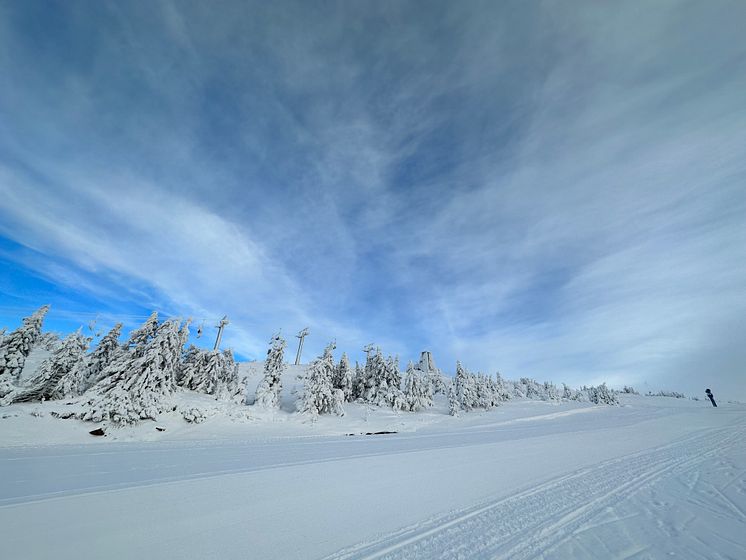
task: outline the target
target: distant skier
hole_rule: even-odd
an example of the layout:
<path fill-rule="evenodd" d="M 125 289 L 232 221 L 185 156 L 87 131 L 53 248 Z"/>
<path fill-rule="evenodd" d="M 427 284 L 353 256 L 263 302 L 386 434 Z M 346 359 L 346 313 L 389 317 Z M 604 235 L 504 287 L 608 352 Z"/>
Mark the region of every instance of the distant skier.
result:
<path fill-rule="evenodd" d="M 706 394 L 707 396 L 710 400 L 713 406 L 713 407 L 717 407 L 717 405 L 714 399 L 714 397 L 710 389 L 708 387 L 706 390 Z"/>

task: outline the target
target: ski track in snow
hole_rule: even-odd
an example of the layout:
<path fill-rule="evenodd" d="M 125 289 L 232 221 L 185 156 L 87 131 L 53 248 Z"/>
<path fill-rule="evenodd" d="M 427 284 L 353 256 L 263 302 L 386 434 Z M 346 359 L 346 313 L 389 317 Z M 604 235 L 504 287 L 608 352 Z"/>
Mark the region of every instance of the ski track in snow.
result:
<path fill-rule="evenodd" d="M 96 493 L 252 472 L 285 467 L 334 462 L 339 460 L 412 453 L 417 451 L 447 449 L 544 436 L 553 432 L 595 430 L 609 423 L 610 419 L 603 416 L 595 423 L 567 426 L 562 421 L 577 417 L 577 409 L 556 413 L 535 415 L 453 431 L 429 433 L 401 433 L 379 438 L 360 436 L 315 436 L 215 442 L 164 442 L 156 444 L 114 443 L 103 449 L 92 449 L 88 446 L 34 446 L 0 449 L 0 464 L 5 472 L 4 480 L 0 481 L 0 507 L 59 498 L 84 493 Z M 632 423 L 650 419 L 650 411 L 632 412 L 624 421 Z M 149 461 L 137 461 L 123 473 L 121 467 L 146 454 Z M 37 472 L 55 472 L 55 477 L 38 477 Z M 598 414 L 598 407 L 578 410 Z M 86 467 L 81 469 L 80 458 L 86 459 Z M 545 422 L 548 416 L 557 422 Z M 616 418 L 613 423 L 621 423 L 622 419 Z"/>
<path fill-rule="evenodd" d="M 474 558 L 515 559 L 567 557 L 567 552 L 554 557 L 552 553 L 579 534 L 607 523 L 614 523 L 625 519 L 614 514 L 614 508 L 642 491 L 673 477 L 690 479 L 689 492 L 700 482 L 699 465 L 718 457 L 726 450 L 745 441 L 746 425 L 742 421 L 729 427 L 708 430 L 667 445 L 589 467 L 485 504 L 455 512 L 414 525 L 373 541 L 356 545 L 328 556 L 327 560 L 363 560 L 405 558 L 470 559 Z M 709 494 L 719 499 L 722 506 L 746 528 L 746 511 L 723 492 L 729 487 L 743 480 L 745 470 L 741 470 L 729 483 L 719 488 L 709 483 Z M 646 552 L 647 548 L 628 541 L 624 555 L 607 551 L 604 557 L 633 558 Z M 746 558 L 746 544 L 732 540 L 732 544 Z M 594 521 L 602 514 L 612 514 L 606 521 Z M 712 551 L 712 557 L 731 558 Z"/>

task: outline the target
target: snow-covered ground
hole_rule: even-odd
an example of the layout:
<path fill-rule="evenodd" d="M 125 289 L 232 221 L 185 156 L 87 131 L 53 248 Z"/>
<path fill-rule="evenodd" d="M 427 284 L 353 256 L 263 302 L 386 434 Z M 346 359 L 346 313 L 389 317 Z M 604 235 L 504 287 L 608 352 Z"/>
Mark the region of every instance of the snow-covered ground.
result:
<path fill-rule="evenodd" d="M 722 403 L 716 410 L 707 403 L 682 399 L 622 396 L 623 406 L 611 407 L 576 403 L 510 402 L 494 410 L 449 417 L 441 400 L 430 413 L 397 413 L 360 405 L 347 405 L 345 417 L 324 417 L 312 423 L 288 411 L 293 401 L 288 394 L 279 413 L 261 413 L 250 407 L 219 405 L 207 396 L 199 406 L 228 406 L 201 425 L 186 424 L 179 415 L 94 437 L 87 434 L 94 424 L 52 418 L 49 412 L 65 403 L 13 405 L 2 410 L 0 424 L 0 532 L 4 558 L 538 558 L 746 558 L 746 405 Z M 356 435 L 376 431 L 397 431 L 386 435 Z"/>

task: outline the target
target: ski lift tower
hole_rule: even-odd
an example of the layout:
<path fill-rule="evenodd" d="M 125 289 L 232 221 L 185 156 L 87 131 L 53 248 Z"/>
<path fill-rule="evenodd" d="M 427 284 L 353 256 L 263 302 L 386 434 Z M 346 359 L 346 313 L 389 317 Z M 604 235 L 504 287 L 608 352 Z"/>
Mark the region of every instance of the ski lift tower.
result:
<path fill-rule="evenodd" d="M 216 341 L 214 346 L 214 350 L 217 351 L 219 348 L 224 328 L 229 322 L 227 315 L 221 319 L 219 323 L 216 327 L 218 330 Z"/>
<path fill-rule="evenodd" d="M 295 366 L 300 364 L 301 355 L 304 339 L 309 333 L 309 329 L 305 328 L 299 332 L 296 336 L 299 340 L 299 344 L 297 352 L 295 362 Z"/>
<path fill-rule="evenodd" d="M 374 346 L 373 344 L 367 344 L 363 349 L 363 350 L 366 354 L 366 362 L 368 358 L 371 351 L 373 351 L 375 347 Z"/>

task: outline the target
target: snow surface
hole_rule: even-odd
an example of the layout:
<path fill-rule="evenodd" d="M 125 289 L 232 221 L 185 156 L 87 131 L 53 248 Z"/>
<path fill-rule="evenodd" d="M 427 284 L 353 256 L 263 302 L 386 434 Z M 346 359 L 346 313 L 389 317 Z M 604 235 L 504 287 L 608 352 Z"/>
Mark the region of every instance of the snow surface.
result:
<path fill-rule="evenodd" d="M 325 416 L 313 422 L 293 413 L 292 381 L 303 368 L 292 368 L 286 376 L 280 412 L 214 401 L 210 396 L 183 392 L 175 400 L 178 408 L 198 407 L 214 413 L 202 424 L 187 424 L 177 411 L 134 427 L 107 430 L 106 438 L 87 434 L 96 424 L 54 418 L 51 413 L 66 408 L 64 401 L 15 405 L 0 410 L 0 534 L 4 558 L 470 558 L 746 558 L 746 405 L 723 403 L 716 409 L 702 401 L 621 394 L 621 407 L 595 406 L 583 403 L 510 402 L 493 410 L 450 417 L 442 396 L 429 412 L 397 413 L 365 405 L 347 404 L 345 417 Z M 261 364 L 242 365 L 242 375 L 249 375 L 249 397 L 261 376 Z M 397 434 L 365 436 L 360 433 L 386 430 Z"/>

